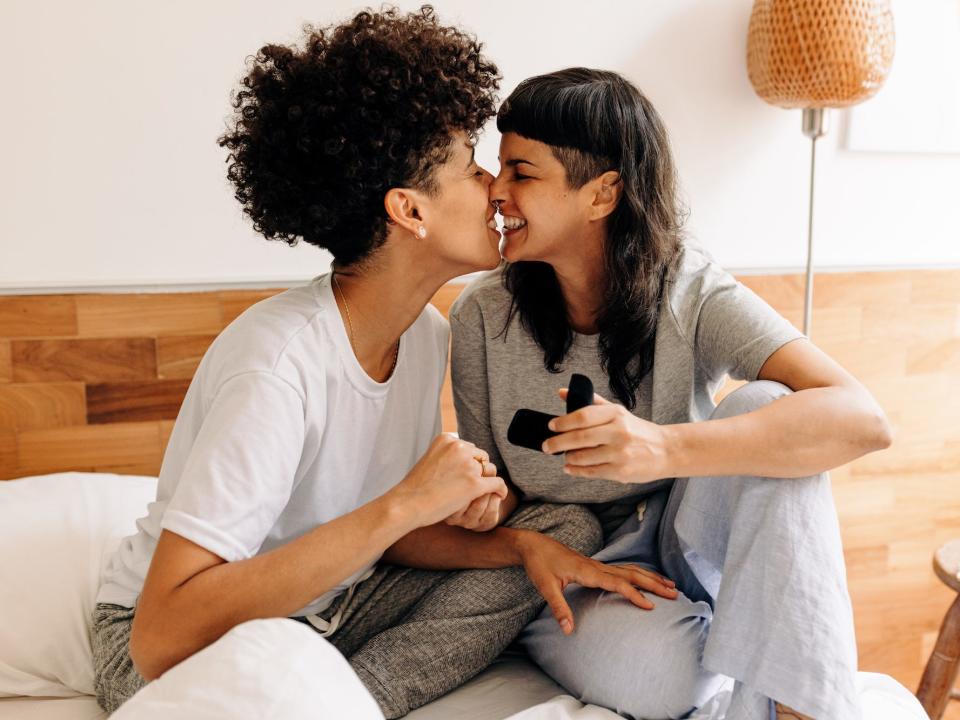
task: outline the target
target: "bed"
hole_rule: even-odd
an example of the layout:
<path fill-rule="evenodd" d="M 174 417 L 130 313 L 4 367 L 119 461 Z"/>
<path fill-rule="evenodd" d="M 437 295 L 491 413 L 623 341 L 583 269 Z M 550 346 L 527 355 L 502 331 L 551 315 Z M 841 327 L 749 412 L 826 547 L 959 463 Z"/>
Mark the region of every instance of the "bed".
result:
<path fill-rule="evenodd" d="M 4 536 L 0 548 L 0 674 L 0 720 L 82 720 L 106 717 L 93 698 L 92 656 L 86 628 L 106 559 L 123 536 L 130 534 L 155 492 L 156 478 L 105 473 L 66 472 L 36 476 L 0 483 L 0 525 Z M 511 648 L 484 672 L 460 688 L 407 716 L 412 720 L 502 720 L 615 720 L 619 715 L 605 709 L 580 703 L 536 668 L 518 650 Z M 891 677 L 861 672 L 858 679 L 865 720 L 920 720 L 926 717 L 917 700 Z M 234 676 L 229 664 L 244 652 L 229 651 L 204 669 L 199 660 L 190 672 L 194 684 L 208 670 L 226 679 Z M 732 681 L 692 717 L 698 720 L 721 720 Z M 261 717 L 233 708 L 227 715 L 191 714 L 186 706 L 175 708 L 179 717 Z M 206 700 L 216 700 L 221 684 L 215 680 L 203 684 Z M 316 636 L 303 625 L 285 620 L 256 621 L 299 627 L 314 643 Z M 280 671 L 264 666 L 264 673 Z"/>
<path fill-rule="evenodd" d="M 516 659 L 500 659 L 488 670 L 458 690 L 406 716 L 408 720 L 559 720 L 618 720 L 619 716 L 605 709 L 579 703 L 525 661 Z M 92 695 L 68 698 L 0 698 L 0 720 L 104 720 L 107 716 L 98 706 Z M 864 720 L 921 720 L 927 717 L 909 693 L 887 676 L 861 672 L 860 685 Z M 700 714 L 705 720 L 711 716 Z"/>
<path fill-rule="evenodd" d="M 0 297 L 0 479 L 16 478 L 0 485 L 0 720 L 80 720 L 106 717 L 93 699 L 91 651 L 86 629 L 105 559 L 122 537 L 135 531 L 135 522 L 154 495 L 155 475 L 186 388 L 207 346 L 222 329 L 251 304 L 277 293 L 272 289 L 178 293 L 45 295 Z M 509 650 L 488 669 L 462 687 L 407 716 L 413 720 L 461 719 L 466 720 L 613 720 L 619 716 L 603 708 L 582 705 L 514 650 Z M 926 717 L 914 696 L 888 676 L 861 672 L 858 681 L 866 720 L 919 720 Z M 700 720 L 724 718 L 724 689 L 694 717 Z M 444 313 L 460 290 L 448 285 L 433 300 Z M 448 381 L 443 396 L 444 415 L 448 423 L 453 416 Z M 177 716 L 192 717 L 182 707 Z"/>

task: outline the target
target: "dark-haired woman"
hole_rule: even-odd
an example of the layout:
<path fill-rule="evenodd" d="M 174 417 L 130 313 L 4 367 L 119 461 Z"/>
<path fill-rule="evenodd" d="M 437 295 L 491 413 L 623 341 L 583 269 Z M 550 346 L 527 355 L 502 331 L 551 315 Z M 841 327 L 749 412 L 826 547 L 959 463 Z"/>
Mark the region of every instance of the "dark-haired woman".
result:
<path fill-rule="evenodd" d="M 487 190 L 492 177 L 475 163 L 471 137 L 493 113 L 498 74 L 473 37 L 438 23 L 430 8 L 412 14 L 362 12 L 343 26 L 309 32 L 303 48 L 262 47 L 236 96 L 234 121 L 220 143 L 230 150 L 229 175 L 245 211 L 265 238 L 314 244 L 334 255 L 334 271 L 256 305 L 233 322 L 211 345 L 191 382 L 164 456 L 155 503 L 113 556 L 97 599 L 92 630 L 98 702 L 111 712 L 147 683 L 251 619 L 292 617 L 310 625 L 342 652 L 386 717 L 398 717 L 458 685 L 488 664 L 544 606 L 537 587 L 558 587 L 568 579 L 637 594 L 631 583 L 665 593 L 668 586 L 652 573 L 626 569 L 616 575 L 578 553 L 598 550 L 601 534 L 595 516 L 578 505 L 527 504 L 514 512 L 506 526 L 480 535 L 477 522 L 498 509 L 507 489 L 483 450 L 440 432 L 439 395 L 445 371 L 449 327 L 428 300 L 449 278 L 499 263 L 498 240 Z M 490 568 L 495 572 L 437 572 L 460 568 Z"/>
<path fill-rule="evenodd" d="M 663 123 L 649 101 L 623 77 L 611 72 L 571 69 L 525 80 L 499 110 L 501 172 L 490 188 L 505 222 L 505 265 L 475 281 L 459 298 L 451 313 L 455 402 L 461 435 L 486 451 L 522 499 L 588 504 L 604 526 L 605 546 L 593 559 L 642 565 L 675 580 L 682 594 L 645 612 L 600 589 L 569 587 L 554 614 L 576 613 L 577 632 L 566 635 L 543 615 L 525 630 L 520 640 L 543 669 L 580 698 L 646 720 L 684 717 L 718 691 L 727 676 L 736 680 L 727 720 L 809 717 L 826 720 L 860 717 L 855 692 L 856 650 L 840 540 L 827 470 L 890 444 L 888 421 L 866 389 L 761 300 L 683 239 L 674 167 Z M 558 389 L 574 371 L 591 376 L 598 391 L 597 404 L 552 421 L 557 435 L 544 442 L 543 454 L 509 444 L 506 430 L 518 405 L 556 413 Z M 728 376 L 749 382 L 716 405 L 713 397 Z"/>

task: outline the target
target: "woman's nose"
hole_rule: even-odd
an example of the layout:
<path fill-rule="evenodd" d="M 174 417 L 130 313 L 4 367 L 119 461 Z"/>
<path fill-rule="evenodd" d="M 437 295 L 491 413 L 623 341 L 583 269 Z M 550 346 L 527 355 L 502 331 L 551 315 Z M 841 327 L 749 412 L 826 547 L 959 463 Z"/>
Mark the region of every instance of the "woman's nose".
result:
<path fill-rule="evenodd" d="M 502 202 L 506 199 L 506 194 L 499 175 L 491 181 L 489 188 L 489 196 L 491 203 L 498 204 Z"/>

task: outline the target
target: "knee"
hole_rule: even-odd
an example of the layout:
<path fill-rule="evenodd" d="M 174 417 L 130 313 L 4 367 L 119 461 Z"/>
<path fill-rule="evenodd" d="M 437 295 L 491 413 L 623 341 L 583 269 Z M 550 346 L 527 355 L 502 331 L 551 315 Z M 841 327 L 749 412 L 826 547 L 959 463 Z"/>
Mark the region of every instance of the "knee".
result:
<path fill-rule="evenodd" d="M 712 617 L 709 604 L 689 601 L 684 595 L 674 601 L 659 600 L 653 611 L 641 611 L 619 596 L 584 588 L 576 588 L 567 596 L 578 622 L 574 635 L 563 636 L 553 619 L 545 613 L 523 633 L 520 640 L 531 656 L 550 676 L 583 701 L 610 708 L 619 713 L 646 720 L 686 717 L 694 709 L 703 706 L 718 690 L 724 678 L 704 669 L 701 663 Z"/>
<path fill-rule="evenodd" d="M 772 381 L 758 380 L 742 386 L 728 395 L 720 402 L 711 415 L 711 419 L 719 419 L 744 414 L 760 408 L 780 398 L 792 393 L 791 389 L 780 383 Z"/>
<path fill-rule="evenodd" d="M 702 668 L 702 659 L 709 628 L 709 620 L 695 610 L 689 616 L 679 618 L 661 631 L 655 645 L 631 643 L 629 650 L 617 661 L 630 670 L 630 682 L 624 675 L 614 688 L 610 686 L 610 677 L 616 677 L 614 669 L 598 667 L 592 682 L 597 690 L 606 685 L 605 691 L 601 693 L 616 711 L 647 720 L 682 718 L 703 705 L 717 692 L 723 678 Z"/>
<path fill-rule="evenodd" d="M 678 644 L 673 646 L 677 651 L 676 656 L 661 664 L 651 679 L 650 698 L 631 698 L 632 704 L 625 707 L 636 718 L 683 718 L 704 705 L 719 691 L 724 678 L 705 669 L 701 663 L 706 636 L 706 630 L 700 635 L 697 628 L 691 628 L 688 632 L 689 637 L 681 639 Z"/>
<path fill-rule="evenodd" d="M 711 419 L 727 418 L 751 412 L 793 393 L 791 389 L 779 382 L 762 380 L 758 380 L 746 384 L 729 394 L 720 402 L 711 415 Z M 744 476 L 741 481 L 759 486 L 761 492 L 781 493 L 787 490 L 796 491 L 802 489 L 796 478 L 777 478 Z M 829 475 L 826 471 L 810 476 L 811 485 L 816 485 L 829 481 Z M 770 482 L 782 479 L 784 482 Z"/>
<path fill-rule="evenodd" d="M 550 523 L 542 532 L 583 555 L 590 556 L 601 550 L 603 542 L 603 534 L 599 520 L 592 512 L 582 505 L 576 504 L 561 504 L 552 506 L 549 514 Z"/>

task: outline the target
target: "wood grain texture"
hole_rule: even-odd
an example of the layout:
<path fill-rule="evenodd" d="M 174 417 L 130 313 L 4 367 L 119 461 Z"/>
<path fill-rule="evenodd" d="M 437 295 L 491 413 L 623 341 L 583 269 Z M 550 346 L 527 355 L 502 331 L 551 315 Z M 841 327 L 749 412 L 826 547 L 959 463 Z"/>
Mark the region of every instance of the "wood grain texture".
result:
<path fill-rule="evenodd" d="M 18 466 L 17 457 L 17 435 L 15 430 L 5 426 L 0 426 L 0 480 L 18 476 L 17 473 Z"/>
<path fill-rule="evenodd" d="M 12 429 L 16 432 L 36 429 L 66 427 L 86 424 L 86 412 L 83 383 L 40 383 L 0 385 L 0 427 Z"/>
<path fill-rule="evenodd" d="M 910 688 L 916 688 L 944 617 L 956 595 L 937 580 L 930 565 L 934 550 L 960 535 L 960 408 L 957 386 L 960 375 L 960 270 L 820 274 L 816 277 L 812 340 L 860 379 L 874 393 L 895 426 L 895 445 L 831 472 L 843 539 L 856 625 L 861 669 L 889 673 Z M 188 382 L 215 334 L 251 305 L 280 291 L 259 290 L 180 294 L 47 296 L 0 298 L 0 479 L 70 469 L 156 475 L 174 424 L 172 418 L 113 423 L 113 419 L 170 415 L 173 411 L 172 386 L 155 385 L 167 381 Z M 794 324 L 802 323 L 803 283 L 802 275 L 764 275 L 739 278 Z M 29 401 L 17 393 L 2 395 L 4 386 L 82 386 L 85 403 L 89 386 L 101 386 L 83 424 L 67 425 L 80 419 L 67 397 L 77 399 L 76 390 L 49 390 Z M 448 372 L 442 398 L 444 430 L 456 431 Z M 438 292 L 433 303 L 446 315 L 462 287 L 450 284 Z M 960 720 L 960 703 L 951 703 L 943 717 Z M 119 385 L 131 382 L 127 395 Z M 739 384 L 729 383 L 721 395 Z"/>
<path fill-rule="evenodd" d="M 86 389 L 87 423 L 92 424 L 175 419 L 178 413 L 189 385 L 190 380 L 153 380 L 138 382 L 87 384 Z"/>
<path fill-rule="evenodd" d="M 74 336 L 77 332 L 76 304 L 74 296 L 62 295 L 46 295 L 42 296 L 12 296 L 0 297 L 0 337 L 31 337 Z"/>
<path fill-rule="evenodd" d="M 6 383 L 12 381 L 12 368 L 11 345 L 9 340 L 0 340 L 0 383 Z"/>
<path fill-rule="evenodd" d="M 945 617 L 933 652 L 921 680 L 917 695 L 931 720 L 940 720 L 949 701 L 960 667 L 960 595 L 951 605 Z"/>
<path fill-rule="evenodd" d="M 155 342 L 154 338 L 133 337 L 129 338 L 89 339 L 33 339 L 12 341 L 13 381 L 18 382 L 53 382 L 71 380 L 91 382 L 144 380 L 156 378 L 156 359 Z"/>
<path fill-rule="evenodd" d="M 137 466 L 154 471 L 158 470 L 161 457 L 159 431 L 156 422 L 122 423 L 27 431 L 19 433 L 17 437 L 17 470 L 24 475 L 30 475 L 69 470 L 86 470 L 95 471 L 108 467 Z"/>
<path fill-rule="evenodd" d="M 216 333 L 221 329 L 220 303 L 215 293 L 132 294 L 102 294 L 78 295 L 76 299 L 79 335 L 86 337 L 139 337 L 169 334 Z"/>
<path fill-rule="evenodd" d="M 952 337 L 948 339 L 938 338 L 912 343 L 906 351 L 906 374 L 947 374 L 960 378 L 960 337 Z"/>
<path fill-rule="evenodd" d="M 191 379 L 208 347 L 217 335 L 204 334 L 202 335 L 184 335 L 161 337 L 157 337 L 157 369 L 158 377 L 162 379 Z"/>

